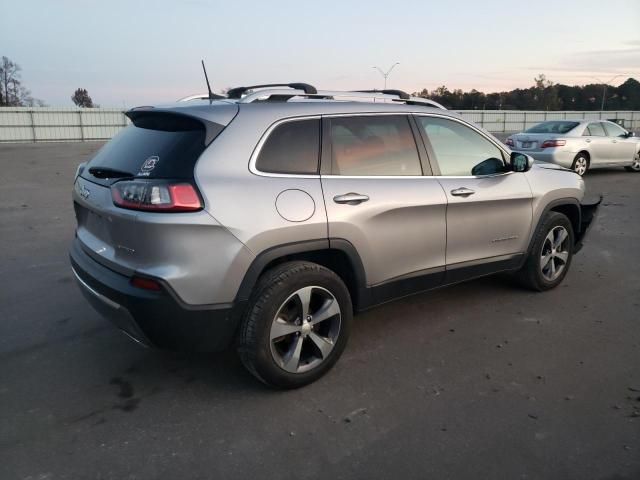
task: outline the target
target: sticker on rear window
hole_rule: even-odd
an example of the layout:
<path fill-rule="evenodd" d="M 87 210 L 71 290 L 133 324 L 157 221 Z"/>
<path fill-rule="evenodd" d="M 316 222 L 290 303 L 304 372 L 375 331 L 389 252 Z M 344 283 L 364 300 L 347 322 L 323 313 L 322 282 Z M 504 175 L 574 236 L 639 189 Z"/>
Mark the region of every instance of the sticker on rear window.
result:
<path fill-rule="evenodd" d="M 157 165 L 159 161 L 159 157 L 154 155 L 147 158 L 143 164 L 138 175 L 139 176 L 149 176 L 151 172 Z"/>

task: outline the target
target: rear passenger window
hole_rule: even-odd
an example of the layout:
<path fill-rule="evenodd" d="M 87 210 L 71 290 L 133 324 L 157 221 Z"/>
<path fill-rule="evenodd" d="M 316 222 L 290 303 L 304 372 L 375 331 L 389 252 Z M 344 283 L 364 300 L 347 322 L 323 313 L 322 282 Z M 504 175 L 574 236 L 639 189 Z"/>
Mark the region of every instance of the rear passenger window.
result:
<path fill-rule="evenodd" d="M 279 125 L 270 133 L 259 154 L 255 167 L 261 172 L 287 174 L 317 174 L 319 162 L 320 126 L 320 119 L 309 119 L 288 121 Z"/>
<path fill-rule="evenodd" d="M 422 176 L 422 171 L 415 141 L 407 115 L 381 115 L 376 116 L 344 117 L 332 118 L 330 122 L 331 148 L 331 173 L 335 175 L 356 176 Z"/>
<path fill-rule="evenodd" d="M 589 124 L 588 128 L 590 136 L 606 136 L 606 134 L 603 128 L 601 123 L 597 122 L 598 123 L 593 123 Z"/>

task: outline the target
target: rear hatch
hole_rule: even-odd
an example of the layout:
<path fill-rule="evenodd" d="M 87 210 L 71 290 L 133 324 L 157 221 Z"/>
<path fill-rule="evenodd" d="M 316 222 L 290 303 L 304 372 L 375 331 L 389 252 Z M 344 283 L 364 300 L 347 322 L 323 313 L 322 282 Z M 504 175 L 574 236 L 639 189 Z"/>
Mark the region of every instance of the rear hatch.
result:
<path fill-rule="evenodd" d="M 130 110 L 127 114 L 132 122 L 103 147 L 87 164 L 80 168 L 75 182 L 73 195 L 77 224 L 76 235 L 84 250 L 99 262 L 121 273 L 130 274 L 137 269 L 158 261 L 162 256 L 168 237 L 185 232 L 190 228 L 175 229 L 163 236 L 161 226 L 167 224 L 206 223 L 206 219 L 197 220 L 207 215 L 201 211 L 202 202 L 194 177 L 194 166 L 207 147 L 233 118 L 236 112 L 230 111 L 219 117 L 222 123 L 165 109 Z M 151 203 L 151 196 L 162 206 L 162 199 L 168 196 L 182 195 L 186 188 L 191 195 L 187 200 L 192 207 L 179 209 L 163 209 Z M 139 200 L 144 195 L 149 204 Z M 186 215 L 191 216 L 191 222 L 185 221 Z"/>

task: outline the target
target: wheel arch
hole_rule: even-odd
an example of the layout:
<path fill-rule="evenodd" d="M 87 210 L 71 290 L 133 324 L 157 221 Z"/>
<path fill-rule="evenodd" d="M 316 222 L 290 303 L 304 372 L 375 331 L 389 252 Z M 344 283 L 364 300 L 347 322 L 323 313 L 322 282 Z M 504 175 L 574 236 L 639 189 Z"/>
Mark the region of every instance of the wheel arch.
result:
<path fill-rule="evenodd" d="M 580 202 L 574 198 L 563 198 L 554 200 L 547 204 L 539 217 L 535 228 L 532 232 L 531 238 L 530 238 L 527 252 L 530 253 L 534 243 L 536 235 L 544 221 L 545 216 L 552 211 L 564 214 L 571 222 L 574 232 L 575 239 L 577 239 L 581 230 L 581 213 Z"/>
<path fill-rule="evenodd" d="M 588 163 L 588 166 L 590 166 L 591 156 L 589 150 L 583 148 L 577 152 L 574 158 L 574 163 L 578 156 L 582 154 L 585 155 Z"/>
<path fill-rule="evenodd" d="M 343 239 L 319 239 L 274 246 L 258 254 L 251 264 L 242 281 L 237 296 L 237 301 L 244 301 L 248 300 L 260 276 L 266 271 L 284 262 L 297 260 L 313 262 L 330 269 L 340 277 L 347 287 L 351 296 L 353 305 L 356 311 L 368 304 L 368 291 L 366 287 L 366 278 L 363 264 L 357 251 L 351 243 Z"/>

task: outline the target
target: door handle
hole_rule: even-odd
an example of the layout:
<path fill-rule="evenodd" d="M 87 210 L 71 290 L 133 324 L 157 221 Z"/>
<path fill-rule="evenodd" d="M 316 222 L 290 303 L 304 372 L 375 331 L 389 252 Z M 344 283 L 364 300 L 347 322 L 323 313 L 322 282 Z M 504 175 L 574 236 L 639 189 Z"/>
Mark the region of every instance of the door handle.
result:
<path fill-rule="evenodd" d="M 591 141 L 591 139 L 587 139 L 589 138 L 585 139 L 586 144 L 587 143 L 590 143 Z"/>
<path fill-rule="evenodd" d="M 615 140 L 612 140 L 612 143 L 617 143 L 617 140 L 613 139 Z"/>
<path fill-rule="evenodd" d="M 350 192 L 345 194 L 334 196 L 333 199 L 335 203 L 343 204 L 356 205 L 369 200 L 369 196 L 362 194 Z"/>
<path fill-rule="evenodd" d="M 476 192 L 473 190 L 465 187 L 462 187 L 455 189 L 450 192 L 452 196 L 458 196 L 467 197 L 474 194 Z"/>

